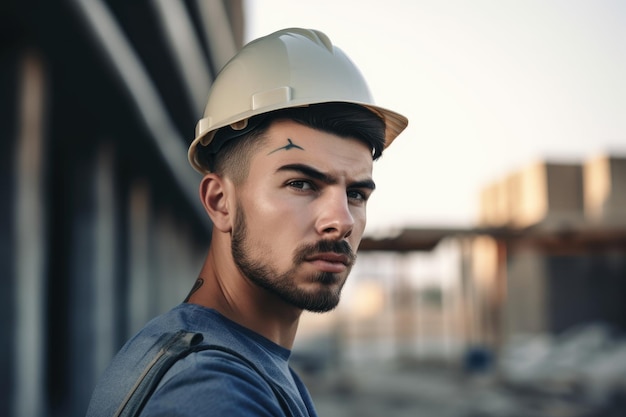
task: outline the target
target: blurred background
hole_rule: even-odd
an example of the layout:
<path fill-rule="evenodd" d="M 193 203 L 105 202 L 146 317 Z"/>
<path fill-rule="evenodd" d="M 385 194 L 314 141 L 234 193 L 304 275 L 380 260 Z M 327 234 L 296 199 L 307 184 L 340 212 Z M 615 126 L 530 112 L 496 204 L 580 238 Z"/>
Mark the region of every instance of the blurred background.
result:
<path fill-rule="evenodd" d="M 340 307 L 328 315 L 305 314 L 291 360 L 308 384 L 321 416 L 622 416 L 626 405 L 626 82 L 626 4 L 620 1 L 389 0 L 385 1 L 173 0 L 135 1 L 109 0 L 4 1 L 0 5 L 0 270 L 0 416 L 82 416 L 97 378 L 121 344 L 150 318 L 173 307 L 185 297 L 197 275 L 209 241 L 211 225 L 196 198 L 199 176 L 187 165 L 186 152 L 215 74 L 244 43 L 283 27 L 298 26 L 321 29 L 356 62 L 367 79 L 378 104 L 409 116 L 410 126 L 375 166 L 376 191 L 369 206 L 369 225 Z"/>

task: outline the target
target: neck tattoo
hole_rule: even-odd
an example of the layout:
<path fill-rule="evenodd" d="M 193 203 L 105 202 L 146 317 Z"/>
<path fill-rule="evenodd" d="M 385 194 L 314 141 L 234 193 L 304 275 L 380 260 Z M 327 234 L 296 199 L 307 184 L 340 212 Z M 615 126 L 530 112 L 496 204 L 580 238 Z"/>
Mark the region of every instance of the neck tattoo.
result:
<path fill-rule="evenodd" d="M 183 302 L 186 303 L 187 303 L 193 294 L 204 284 L 204 280 L 202 278 L 198 278 L 195 282 L 191 290 Z"/>

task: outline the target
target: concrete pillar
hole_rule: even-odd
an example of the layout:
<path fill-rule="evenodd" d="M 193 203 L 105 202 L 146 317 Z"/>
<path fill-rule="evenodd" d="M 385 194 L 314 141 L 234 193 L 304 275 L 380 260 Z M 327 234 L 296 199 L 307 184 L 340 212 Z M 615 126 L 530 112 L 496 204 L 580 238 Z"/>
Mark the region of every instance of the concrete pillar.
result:
<path fill-rule="evenodd" d="M 602 224 L 612 226 L 619 225 L 626 226 L 626 157 L 621 157 L 606 155 L 598 155 L 587 160 L 584 164 L 584 203 L 585 215 L 591 224 Z"/>

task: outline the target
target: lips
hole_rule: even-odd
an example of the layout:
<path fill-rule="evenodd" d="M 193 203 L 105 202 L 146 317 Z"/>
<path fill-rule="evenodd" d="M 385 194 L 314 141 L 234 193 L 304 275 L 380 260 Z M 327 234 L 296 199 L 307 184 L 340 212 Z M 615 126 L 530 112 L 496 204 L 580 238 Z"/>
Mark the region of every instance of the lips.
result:
<path fill-rule="evenodd" d="M 306 263 L 313 267 L 320 272 L 335 273 L 344 273 L 350 269 L 356 260 L 356 256 L 352 251 L 348 242 L 344 240 L 342 241 L 329 240 L 321 240 L 312 244 L 304 245 L 296 250 L 294 257 L 294 264 Z"/>
<path fill-rule="evenodd" d="M 321 261 L 330 263 L 341 264 L 348 266 L 351 264 L 349 257 L 345 255 L 334 253 L 319 253 L 306 259 L 310 262 L 317 261 Z"/>

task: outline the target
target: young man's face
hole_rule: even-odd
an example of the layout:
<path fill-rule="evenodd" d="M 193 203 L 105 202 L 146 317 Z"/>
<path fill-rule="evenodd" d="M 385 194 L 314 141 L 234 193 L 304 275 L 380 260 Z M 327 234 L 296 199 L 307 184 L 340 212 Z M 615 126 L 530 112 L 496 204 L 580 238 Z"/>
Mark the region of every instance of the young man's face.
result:
<path fill-rule="evenodd" d="M 269 128 L 265 145 L 252 157 L 248 179 L 237 189 L 237 211 L 232 240 L 233 257 L 238 266 L 247 278 L 278 296 L 287 303 L 302 309 L 321 312 L 333 309 L 339 301 L 341 289 L 355 260 L 355 253 L 361 240 L 366 222 L 366 202 L 373 190 L 371 149 L 357 139 L 347 139 L 306 127 L 291 121 L 277 121 Z"/>

